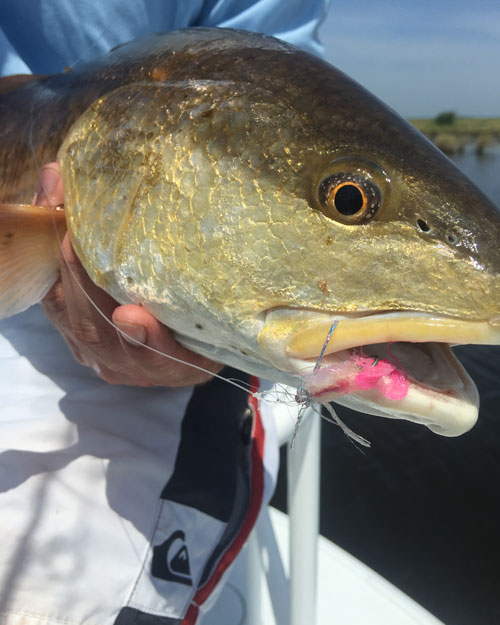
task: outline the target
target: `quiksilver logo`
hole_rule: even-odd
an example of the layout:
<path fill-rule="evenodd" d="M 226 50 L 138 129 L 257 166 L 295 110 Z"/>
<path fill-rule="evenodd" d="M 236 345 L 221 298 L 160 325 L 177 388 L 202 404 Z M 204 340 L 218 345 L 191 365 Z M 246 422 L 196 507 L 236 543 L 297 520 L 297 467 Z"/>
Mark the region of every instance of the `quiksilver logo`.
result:
<path fill-rule="evenodd" d="M 167 581 L 171 581 L 190 586 L 192 586 L 188 549 L 185 543 L 185 533 L 181 530 L 177 530 L 161 544 L 153 548 L 152 573 L 153 576 Z"/>

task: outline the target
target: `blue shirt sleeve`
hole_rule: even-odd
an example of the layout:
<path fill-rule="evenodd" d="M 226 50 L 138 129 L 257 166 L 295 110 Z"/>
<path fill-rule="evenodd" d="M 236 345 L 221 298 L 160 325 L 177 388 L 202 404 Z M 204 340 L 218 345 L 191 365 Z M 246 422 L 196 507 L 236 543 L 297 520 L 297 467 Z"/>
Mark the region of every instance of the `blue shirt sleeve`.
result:
<path fill-rule="evenodd" d="M 150 33 L 194 26 L 212 26 L 244 29 L 273 35 L 318 55 L 323 51 L 317 35 L 318 27 L 325 15 L 329 0 L 108 0 L 38 0 L 3 0 L 0 4 L 0 76 L 15 73 L 56 73 L 68 66 L 100 56 L 116 45 Z"/>
<path fill-rule="evenodd" d="M 5 75 L 30 73 L 30 69 L 22 60 L 19 55 L 9 42 L 1 29 L 0 30 L 0 75 Z"/>
<path fill-rule="evenodd" d="M 199 18 L 199 25 L 241 29 L 259 32 L 277 37 L 320 56 L 323 52 L 317 33 L 319 27 L 326 14 L 329 0 L 237 0 L 208 0 L 203 5 Z"/>

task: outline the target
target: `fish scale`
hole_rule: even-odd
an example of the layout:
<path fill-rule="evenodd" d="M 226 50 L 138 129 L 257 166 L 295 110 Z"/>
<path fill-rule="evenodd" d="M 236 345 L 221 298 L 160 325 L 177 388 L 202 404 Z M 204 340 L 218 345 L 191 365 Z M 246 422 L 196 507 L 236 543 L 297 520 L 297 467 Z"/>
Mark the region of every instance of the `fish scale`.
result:
<path fill-rule="evenodd" d="M 93 281 L 121 303 L 139 303 L 174 330 L 179 341 L 199 353 L 276 381 L 294 384 L 313 367 L 332 322 L 339 322 L 325 355 L 324 366 L 336 369 L 338 359 L 350 359 L 354 348 L 399 341 L 409 364 L 409 391 L 404 400 L 391 402 L 372 388 L 335 399 L 369 412 L 421 422 L 438 431 L 455 434 L 469 429 L 477 416 L 477 392 L 447 348 L 448 343 L 500 343 L 500 217 L 494 205 L 418 132 L 351 79 L 324 62 L 283 42 L 261 35 L 221 29 L 188 29 L 122 45 L 97 61 L 55 77 L 39 77 L 12 88 L 0 87 L 0 202 L 30 203 L 36 178 L 36 162 L 59 160 L 65 191 L 65 217 L 76 252 Z M 19 311 L 44 289 L 32 289 L 33 298 L 16 292 L 10 256 L 0 272 L 0 299 L 3 287 Z M 434 377 L 417 365 L 418 354 L 412 344 L 428 342 Z M 57 261 L 47 253 L 44 284 L 47 289 L 57 272 Z M 41 212 L 5 207 L 7 225 L 14 216 Z M 439 392 L 430 384 L 435 377 L 445 381 L 446 392 Z M 346 185 L 351 197 L 346 207 L 338 190 Z M 21 242 L 23 228 L 17 226 L 12 233 Z"/>

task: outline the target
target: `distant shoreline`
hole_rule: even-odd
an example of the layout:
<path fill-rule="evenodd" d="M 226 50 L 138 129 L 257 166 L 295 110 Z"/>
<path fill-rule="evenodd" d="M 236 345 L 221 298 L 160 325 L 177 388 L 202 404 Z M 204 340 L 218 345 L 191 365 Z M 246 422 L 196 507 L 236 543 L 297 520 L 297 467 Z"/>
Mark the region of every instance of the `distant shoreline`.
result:
<path fill-rule="evenodd" d="M 408 119 L 417 129 L 430 139 L 444 152 L 450 155 L 463 152 L 466 145 L 473 144 L 476 153 L 481 156 L 488 147 L 500 144 L 500 118 L 489 118 L 457 117 L 450 123 L 438 123 L 436 119 L 414 118 Z"/>

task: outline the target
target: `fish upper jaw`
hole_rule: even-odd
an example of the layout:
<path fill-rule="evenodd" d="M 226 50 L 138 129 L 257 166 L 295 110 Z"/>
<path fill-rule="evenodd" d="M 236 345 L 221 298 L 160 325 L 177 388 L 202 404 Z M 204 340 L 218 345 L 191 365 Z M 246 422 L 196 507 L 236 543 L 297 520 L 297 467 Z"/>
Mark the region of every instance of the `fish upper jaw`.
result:
<path fill-rule="evenodd" d="M 258 338 L 260 346 L 277 368 L 295 373 L 299 385 L 310 379 L 333 322 L 339 322 L 326 346 L 321 366 L 324 374 L 320 383 L 312 385 L 312 398 L 321 401 L 334 401 L 365 413 L 408 420 L 423 424 L 436 433 L 447 436 L 457 436 L 472 428 L 478 418 L 479 396 L 474 383 L 450 350 L 450 344 L 500 344 L 500 319 L 472 321 L 412 311 L 345 316 L 315 311 L 282 308 L 269 311 Z M 373 359 L 388 358 L 397 362 L 408 381 L 406 395 L 400 399 L 388 398 L 378 387 L 344 392 L 333 374 L 329 376 L 328 371 L 345 365 L 358 353 Z"/>

